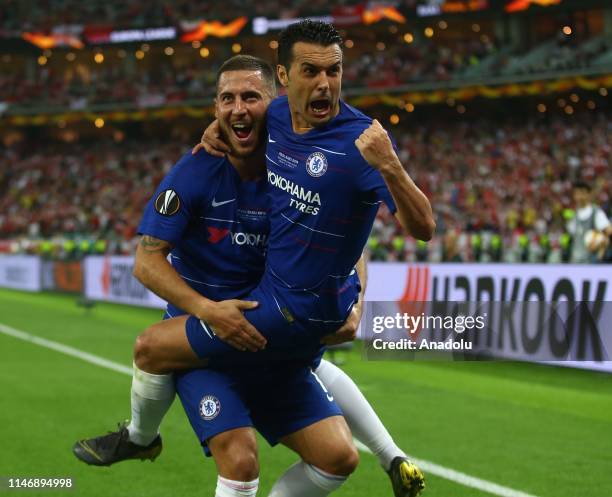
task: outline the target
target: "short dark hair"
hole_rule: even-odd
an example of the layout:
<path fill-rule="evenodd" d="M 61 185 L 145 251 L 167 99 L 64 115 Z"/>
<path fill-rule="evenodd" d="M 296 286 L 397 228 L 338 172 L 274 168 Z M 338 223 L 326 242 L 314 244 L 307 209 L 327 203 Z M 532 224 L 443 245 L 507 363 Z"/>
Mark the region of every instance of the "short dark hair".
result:
<path fill-rule="evenodd" d="M 236 55 L 225 61 L 218 70 L 216 76 L 216 86 L 218 92 L 218 86 L 221 75 L 225 72 L 232 71 L 261 71 L 264 80 L 268 85 L 272 95 L 275 96 L 276 92 L 276 76 L 273 67 L 266 61 L 260 58 L 249 55 Z"/>
<path fill-rule="evenodd" d="M 318 44 L 326 47 L 333 44 L 337 44 L 342 48 L 343 40 L 339 33 L 332 24 L 320 21 L 315 21 L 307 19 L 290 25 L 280 33 L 278 45 L 278 63 L 285 66 L 288 69 L 292 61 L 293 55 L 293 47 L 295 43 L 302 42 Z"/>
<path fill-rule="evenodd" d="M 578 189 L 587 190 L 585 191 L 589 192 L 591 191 L 591 187 L 589 184 L 582 180 L 578 180 L 573 182 L 572 187 L 574 189 Z"/>

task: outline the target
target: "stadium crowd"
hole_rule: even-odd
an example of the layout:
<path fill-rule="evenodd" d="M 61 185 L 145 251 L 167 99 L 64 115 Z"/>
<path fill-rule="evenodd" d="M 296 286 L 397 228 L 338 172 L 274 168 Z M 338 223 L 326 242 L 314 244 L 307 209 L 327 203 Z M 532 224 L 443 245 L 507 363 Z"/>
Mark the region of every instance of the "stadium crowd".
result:
<path fill-rule="evenodd" d="M 74 109 L 81 109 L 92 105 L 108 103 L 149 107 L 213 96 L 214 92 L 214 70 L 231 54 L 226 50 L 211 48 L 209 57 L 203 61 L 198 51 L 186 46 L 188 57 L 167 57 L 162 51 L 164 47 L 157 47 L 156 55 L 147 54 L 147 58 L 154 57 L 154 63 L 127 61 L 116 56 L 122 50 L 124 58 L 128 55 L 124 49 L 114 49 L 106 55 L 104 64 L 95 64 L 92 53 L 88 59 L 82 56 L 68 64 L 61 52 L 51 57 L 44 65 L 20 63 L 5 64 L 6 71 L 0 72 L 0 100 L 10 105 L 31 106 L 51 105 Z M 417 81 L 441 81 L 450 79 L 494 51 L 496 46 L 488 38 L 484 41 L 476 39 L 452 43 L 398 43 L 388 47 L 362 41 L 356 43 L 363 46 L 348 51 L 344 80 L 345 88 L 387 88 Z M 62 63 L 56 63 L 53 57 L 59 57 Z M 133 58 L 133 49 L 128 56 Z"/>
<path fill-rule="evenodd" d="M 433 242 L 424 246 L 401 236 L 393 218 L 381 207 L 369 244 L 373 260 L 561 260 L 566 223 L 572 214 L 571 183 L 578 177 L 593 185 L 594 199 L 609 216 L 612 210 L 611 147 L 612 117 L 593 113 L 570 118 L 494 123 L 484 121 L 395 126 L 392 130 L 398 141 L 402 161 L 416 182 L 430 198 L 435 211 L 438 230 Z M 167 143 L 153 146 L 147 141 L 126 140 L 122 144 L 102 141 L 91 144 L 46 144 L 33 148 L 18 144 L 1 151 L 10 167 L 0 169 L 0 239 L 48 239 L 55 236 L 103 238 L 112 242 L 109 247 L 113 252 L 129 252 L 143 208 L 157 183 L 191 143 Z"/>
<path fill-rule="evenodd" d="M 144 2 L 137 0 L 90 0 L 86 2 L 78 0 L 43 0 L 35 2 L 24 2 L 20 0 L 5 0 L 0 11 L 0 29 L 11 30 L 46 30 L 54 26 L 74 24 L 90 24 L 95 19 L 103 19 L 105 23 L 112 24 L 118 27 L 133 28 L 151 27 L 169 25 L 191 20 L 229 20 L 241 15 L 252 17 L 259 16 L 267 16 L 271 18 L 293 18 L 299 16 L 329 14 L 332 7 L 364 5 L 363 0 L 336 0 L 331 7 L 327 0 L 267 0 L 256 2 L 245 0 L 227 0 L 223 2 L 195 2 L 188 0 L 151 0 Z M 400 0 L 392 2 L 398 9 L 414 9 L 418 0 Z"/>

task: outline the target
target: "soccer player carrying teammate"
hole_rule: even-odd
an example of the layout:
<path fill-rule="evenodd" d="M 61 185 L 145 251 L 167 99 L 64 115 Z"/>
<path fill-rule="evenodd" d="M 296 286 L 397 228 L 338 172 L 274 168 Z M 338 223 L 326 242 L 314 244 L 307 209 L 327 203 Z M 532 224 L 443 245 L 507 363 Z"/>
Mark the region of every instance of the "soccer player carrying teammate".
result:
<path fill-rule="evenodd" d="M 108 435 L 76 442 L 74 454 L 88 464 L 107 465 L 126 459 L 156 457 L 161 451 L 159 425 L 174 396 L 174 382 L 170 370 L 201 364 L 189 342 L 214 331 L 239 348 L 258 349 L 265 341 L 244 318 L 240 310 L 256 307 L 253 302 L 226 300 L 217 304 L 207 299 L 222 300 L 244 296 L 256 286 L 263 272 L 265 244 L 268 230 L 265 182 L 256 179 L 265 175 L 265 156 L 256 154 L 262 143 L 265 111 L 275 93 L 274 70 L 258 58 L 240 56 L 229 60 L 219 71 L 216 110 L 228 133 L 249 127 L 250 133 L 239 131 L 229 137 L 234 149 L 226 161 L 203 153 L 185 156 L 162 182 L 147 209 L 139 229 L 144 235 L 137 252 L 135 273 L 147 285 L 169 301 L 167 316 L 181 315 L 187 310 L 197 317 L 168 319 L 152 327 L 137 343 L 132 394 L 132 419 L 130 425 Z M 272 495 L 323 496 L 339 486 L 356 467 L 358 456 L 348 429 L 332 397 L 307 365 L 299 363 L 249 363 L 246 357 L 240 361 L 176 375 L 177 389 L 192 424 L 207 453 L 212 453 L 218 468 L 217 497 L 255 496 L 258 485 L 258 472 L 256 440 L 251 426 L 255 426 L 272 444 L 280 441 L 299 453 L 304 461 L 279 480 Z M 146 349 L 161 350 L 167 361 L 155 362 Z M 171 248 L 172 266 L 165 259 Z"/>
<path fill-rule="evenodd" d="M 236 356 L 241 360 L 268 360 L 281 358 L 306 359 L 316 365 L 320 357 L 319 341 L 342 323 L 350 313 L 359 291 L 359 284 L 352 270 L 368 235 L 380 198 L 385 199 L 408 231 L 422 238 L 429 238 L 434 227 L 429 203 L 403 170 L 383 128 L 339 101 L 341 66 L 340 38 L 328 24 L 302 23 L 288 29 L 281 40 L 279 77 L 289 88 L 289 107 L 286 99 L 275 100 L 269 111 L 268 178 L 272 203 L 268 264 L 261 283 L 247 298 L 259 301 L 260 306 L 247 312 L 247 317 L 268 339 L 266 351 Z M 419 472 L 406 461 L 352 382 L 335 371 L 339 396 L 348 391 L 347 407 L 364 402 L 369 423 L 356 423 L 355 435 L 371 443 L 386 469 L 391 469 L 396 495 L 414 495 L 419 491 Z M 338 486 L 329 476 L 301 463 L 290 469 L 273 490 L 271 495 L 325 495 Z M 199 356 L 220 364 L 236 355 L 211 332 L 210 325 L 217 331 L 209 317 L 208 325 L 191 316 L 181 321 L 183 337 L 186 325 L 189 343 Z M 159 215 L 166 215 L 178 208 L 173 202 L 177 192 L 166 190 L 160 192 L 155 203 Z M 247 140 L 253 135 L 254 123 L 235 121 L 230 140 Z M 294 492 L 287 482 L 318 478 L 318 491 Z M 212 236 L 230 233 L 232 218 L 216 217 L 231 225 L 208 230 Z M 220 207 L 233 199 L 213 196 L 209 205 Z M 184 367 L 179 358 L 165 364 L 168 370 Z M 166 341 L 154 328 L 149 334 L 160 342 Z M 217 406 L 208 402 L 203 405 L 207 412 L 214 412 Z M 400 456 L 389 461 L 389 452 Z M 204 282 L 218 288 L 222 283 Z M 253 330 L 242 327 L 244 336 Z"/>

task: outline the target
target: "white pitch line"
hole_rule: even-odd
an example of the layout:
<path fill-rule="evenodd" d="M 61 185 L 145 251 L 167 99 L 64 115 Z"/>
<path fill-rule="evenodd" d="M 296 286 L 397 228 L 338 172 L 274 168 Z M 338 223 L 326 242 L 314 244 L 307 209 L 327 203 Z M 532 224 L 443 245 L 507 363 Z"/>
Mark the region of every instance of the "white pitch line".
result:
<path fill-rule="evenodd" d="M 502 497 L 536 497 L 536 496 L 485 480 L 439 465 L 435 463 L 408 455 L 409 459 L 419 466 L 426 474 L 429 473 L 465 486 L 477 489 L 490 494 Z M 357 439 L 353 439 L 356 447 L 361 451 L 372 454 L 371 450 Z"/>
<path fill-rule="evenodd" d="M 424 471 L 465 486 L 477 489 L 487 493 L 501 497 L 536 497 L 536 496 L 469 475 L 425 460 L 409 456 L 411 460 L 417 464 Z M 59 352 L 98 366 L 127 375 L 132 377 L 132 368 L 123 365 L 63 344 L 36 336 L 0 323 L 0 333 Z M 355 445 L 361 451 L 372 454 L 369 448 L 355 439 Z"/>
<path fill-rule="evenodd" d="M 132 376 L 132 369 L 123 365 L 83 351 L 60 343 L 45 339 L 0 323 L 0 332 L 13 337 L 53 350 L 114 371 Z"/>

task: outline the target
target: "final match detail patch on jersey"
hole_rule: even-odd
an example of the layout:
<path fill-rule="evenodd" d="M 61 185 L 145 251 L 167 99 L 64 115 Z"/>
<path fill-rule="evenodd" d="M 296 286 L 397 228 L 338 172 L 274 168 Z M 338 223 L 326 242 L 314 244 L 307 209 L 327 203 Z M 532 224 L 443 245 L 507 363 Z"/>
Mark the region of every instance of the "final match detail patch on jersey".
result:
<path fill-rule="evenodd" d="M 323 153 L 319 152 L 315 152 L 310 154 L 306 160 L 306 168 L 309 175 L 313 177 L 319 177 L 323 175 L 327 170 L 328 166 L 326 157 Z"/>
<path fill-rule="evenodd" d="M 169 189 L 164 191 L 159 194 L 155 201 L 155 210 L 160 214 L 166 216 L 171 216 L 177 213 L 180 207 L 180 199 L 177 193 L 173 189 Z"/>

